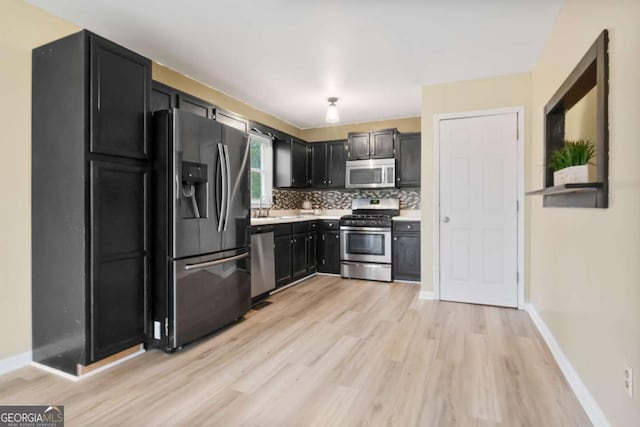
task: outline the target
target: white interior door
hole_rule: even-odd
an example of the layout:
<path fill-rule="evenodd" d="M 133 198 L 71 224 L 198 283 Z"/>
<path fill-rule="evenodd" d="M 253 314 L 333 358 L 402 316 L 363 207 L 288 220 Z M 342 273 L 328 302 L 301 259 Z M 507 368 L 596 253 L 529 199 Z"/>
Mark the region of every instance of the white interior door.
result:
<path fill-rule="evenodd" d="M 518 121 L 517 112 L 497 115 L 443 120 L 439 121 L 440 172 L 440 298 L 446 300 L 512 307 L 517 307 L 518 301 L 517 272 L 518 259 L 517 254 L 517 131 Z"/>

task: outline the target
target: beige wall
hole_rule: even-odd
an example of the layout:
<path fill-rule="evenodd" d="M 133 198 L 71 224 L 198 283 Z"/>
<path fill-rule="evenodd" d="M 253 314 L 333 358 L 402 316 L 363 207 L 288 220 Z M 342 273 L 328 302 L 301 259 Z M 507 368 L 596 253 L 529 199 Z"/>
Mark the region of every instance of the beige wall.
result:
<path fill-rule="evenodd" d="M 2 239 L 0 246 L 0 323 L 2 327 L 0 351 L 0 359 L 31 350 L 31 166 L 31 50 L 35 47 L 77 31 L 77 27 L 18 0 L 3 0 L 0 19 L 0 91 L 3 100 L 0 105 L 3 134 L 1 140 L 0 177 L 4 190 L 0 212 L 0 235 Z"/>
<path fill-rule="evenodd" d="M 422 291 L 433 291 L 433 192 L 434 178 L 432 173 L 434 162 L 434 125 L 433 118 L 435 114 L 473 111 L 517 107 L 525 107 L 525 157 L 529 153 L 530 105 L 530 73 L 519 74 L 485 79 L 458 82 L 422 87 L 422 173 L 421 189 L 422 211 L 421 240 Z"/>
<path fill-rule="evenodd" d="M 538 167 L 543 157 L 543 107 L 603 29 L 609 29 L 610 77 L 609 115 L 610 147 L 610 196 L 608 209 L 560 209 L 542 208 L 542 199 L 535 197 L 530 199 L 531 216 L 528 226 L 530 230 L 530 299 L 612 424 L 616 426 L 640 426 L 640 341 L 640 178 L 640 39 L 640 2 L 632 0 L 601 1 L 566 0 L 532 73 L 532 154 L 528 160 L 531 173 L 528 180 L 528 188 L 541 187 L 543 171 Z M 635 368 L 636 391 L 633 400 L 628 398 L 623 389 L 623 366 L 625 362 Z"/>
<path fill-rule="evenodd" d="M 241 115 L 249 119 L 282 131 L 297 137 L 302 138 L 301 130 L 288 123 L 214 89 L 162 65 L 153 62 L 153 79 L 170 86 L 210 102 L 217 106 Z"/>
<path fill-rule="evenodd" d="M 346 139 L 349 132 L 362 132 L 392 128 L 396 128 L 401 132 L 406 133 L 417 132 L 421 131 L 421 117 L 408 118 L 359 123 L 353 124 L 306 129 L 302 130 L 302 138 L 309 142 L 324 141 Z"/>

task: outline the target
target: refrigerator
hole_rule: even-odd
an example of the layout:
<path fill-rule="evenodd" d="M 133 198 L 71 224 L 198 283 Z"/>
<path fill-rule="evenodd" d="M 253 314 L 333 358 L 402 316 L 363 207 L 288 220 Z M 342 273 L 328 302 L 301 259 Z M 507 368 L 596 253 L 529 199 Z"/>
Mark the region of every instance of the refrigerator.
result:
<path fill-rule="evenodd" d="M 241 318 L 251 307 L 251 284 L 249 256 L 250 235 L 249 147 L 247 133 L 183 110 L 174 110 L 155 112 L 152 120 L 154 136 L 153 157 L 153 205 L 154 249 L 152 299 L 153 339 L 150 346 L 172 351 L 213 332 Z"/>

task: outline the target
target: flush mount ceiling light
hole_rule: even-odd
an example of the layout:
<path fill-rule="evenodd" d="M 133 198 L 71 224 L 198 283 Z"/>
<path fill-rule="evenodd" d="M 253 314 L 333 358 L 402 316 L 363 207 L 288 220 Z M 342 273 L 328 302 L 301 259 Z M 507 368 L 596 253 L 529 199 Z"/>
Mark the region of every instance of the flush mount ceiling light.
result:
<path fill-rule="evenodd" d="M 336 97 L 331 97 L 326 100 L 329 102 L 326 113 L 326 117 L 325 119 L 327 123 L 338 123 L 339 121 L 339 113 L 337 108 L 336 103 L 339 99 Z"/>

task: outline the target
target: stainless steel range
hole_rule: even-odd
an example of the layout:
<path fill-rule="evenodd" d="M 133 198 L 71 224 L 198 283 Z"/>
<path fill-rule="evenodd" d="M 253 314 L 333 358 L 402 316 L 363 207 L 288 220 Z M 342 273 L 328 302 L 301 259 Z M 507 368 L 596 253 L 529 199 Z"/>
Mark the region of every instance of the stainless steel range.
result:
<path fill-rule="evenodd" d="M 369 280 L 392 281 L 391 261 L 392 262 L 391 246 L 392 217 L 399 215 L 399 199 L 391 198 L 378 199 L 368 198 L 361 198 L 352 200 L 352 214 L 341 217 L 340 223 L 341 265 L 341 276 L 347 278 L 353 278 Z"/>

